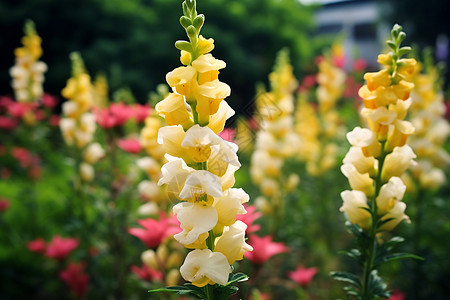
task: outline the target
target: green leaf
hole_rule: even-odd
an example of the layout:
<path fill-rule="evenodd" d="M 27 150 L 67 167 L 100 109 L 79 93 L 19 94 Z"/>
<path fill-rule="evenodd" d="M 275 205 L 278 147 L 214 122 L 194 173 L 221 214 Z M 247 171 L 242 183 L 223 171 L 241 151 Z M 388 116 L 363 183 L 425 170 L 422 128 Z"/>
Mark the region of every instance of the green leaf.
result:
<path fill-rule="evenodd" d="M 229 279 L 226 285 L 227 286 L 228 286 L 234 283 L 246 281 L 249 279 L 249 276 L 243 273 L 237 273 L 235 274 L 230 274 Z"/>
<path fill-rule="evenodd" d="M 397 47 L 395 43 L 396 42 L 390 41 L 392 40 L 387 40 L 386 43 L 391 49 L 395 51 L 396 47 Z"/>
<path fill-rule="evenodd" d="M 186 285 L 180 286 L 174 286 L 166 287 L 147 291 L 150 293 L 159 292 L 174 292 L 180 295 L 185 295 L 190 294 L 200 299 L 206 299 L 206 295 L 204 294 L 203 290 L 189 283 L 184 284 Z"/>
<path fill-rule="evenodd" d="M 336 280 L 344 282 L 349 283 L 359 288 L 362 286 L 360 281 L 358 277 L 355 275 L 351 273 L 347 272 L 343 272 L 337 271 L 339 272 L 331 272 L 330 275 Z"/>
<path fill-rule="evenodd" d="M 345 251 L 340 251 L 337 253 L 342 254 L 343 254 L 353 259 L 361 265 L 365 264 L 364 263 L 363 256 L 360 250 L 355 248 L 353 249 L 348 250 L 350 251 L 343 250 Z"/>
<path fill-rule="evenodd" d="M 196 28 L 199 32 L 204 23 L 204 19 L 205 19 L 203 14 L 201 14 L 194 18 L 193 23 L 192 23 L 195 28 Z"/>
<path fill-rule="evenodd" d="M 403 259 L 409 258 L 414 259 L 423 260 L 423 258 L 419 256 L 407 253 L 395 253 L 386 255 L 379 257 L 377 258 L 374 263 L 374 266 L 377 266 L 387 262 Z"/>
<path fill-rule="evenodd" d="M 180 19 L 180 24 L 185 28 L 186 28 L 190 25 L 192 25 L 192 23 L 191 19 L 185 16 L 181 16 Z"/>
<path fill-rule="evenodd" d="M 183 50 L 188 52 L 192 52 L 192 47 L 190 43 L 186 41 L 185 41 L 180 40 L 175 42 L 175 47 L 180 50 Z"/>
<path fill-rule="evenodd" d="M 349 231 L 357 237 L 359 237 L 363 235 L 363 230 L 358 225 L 354 224 L 349 221 L 347 221 L 346 220 L 345 225 Z"/>
<path fill-rule="evenodd" d="M 379 275 L 377 270 L 374 270 L 370 273 L 369 278 L 368 287 L 369 295 L 369 299 L 375 298 L 372 296 L 377 296 L 383 298 L 389 298 L 390 294 L 387 290 L 386 291 L 387 286 Z"/>

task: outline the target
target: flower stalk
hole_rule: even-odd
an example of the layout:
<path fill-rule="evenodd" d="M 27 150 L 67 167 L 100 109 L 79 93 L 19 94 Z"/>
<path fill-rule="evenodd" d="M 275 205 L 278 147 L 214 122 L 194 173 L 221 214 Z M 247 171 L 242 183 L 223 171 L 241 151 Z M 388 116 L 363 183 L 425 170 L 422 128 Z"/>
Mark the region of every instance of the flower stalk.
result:
<path fill-rule="evenodd" d="M 173 207 L 173 212 L 177 215 L 182 231 L 173 237 L 190 251 L 180 269 L 181 277 L 192 283 L 179 287 L 171 287 L 150 291 L 173 291 L 193 294 L 202 299 L 226 299 L 237 291 L 230 284 L 248 278 L 242 274 L 231 275 L 231 264 L 243 258 L 243 253 L 253 248 L 245 243 L 245 231 L 247 226 L 241 221 L 236 221 L 236 215 L 247 213 L 242 204 L 248 201 L 249 197 L 242 189 L 232 188 L 234 181 L 234 173 L 240 166 L 236 153 L 238 148 L 235 144 L 224 140 L 217 134 L 224 129 L 225 121 L 235 113 L 224 100 L 230 93 L 230 87 L 218 79 L 219 70 L 226 66 L 225 62 L 214 58 L 210 53 L 214 47 L 213 39 L 206 39 L 199 33 L 204 21 L 204 16 L 196 12 L 196 2 L 192 0 L 185 0 L 182 5 L 184 15 L 179 19 L 190 41 L 178 41 L 174 44 L 181 52 L 180 60 L 183 65 L 168 73 L 166 79 L 173 92 L 156 105 L 155 111 L 165 119 L 167 126 L 160 128 L 157 141 L 163 146 L 167 163 L 161 167 L 162 176 L 158 184 L 167 186 L 168 195 L 182 201 Z"/>
<path fill-rule="evenodd" d="M 406 187 L 400 178 L 409 166 L 415 164 L 413 160 L 416 156 L 412 150 L 406 143 L 408 136 L 414 133 L 414 126 L 404 119 L 411 104 L 410 94 L 414 86 L 411 79 L 416 66 L 416 60 L 402 58 L 411 48 L 401 47 L 401 43 L 406 36 L 400 25 L 395 25 L 391 31 L 392 39 L 386 42 L 392 51 L 378 56 L 378 61 L 383 67 L 381 71 L 365 74 L 366 84 L 358 91 L 364 102 L 364 107 L 361 112 L 362 118 L 366 121 L 368 128 L 357 127 L 346 136 L 352 146 L 344 159 L 344 164 L 341 168 L 342 173 L 348 178 L 352 190 L 348 190 L 341 193 L 343 204 L 340 210 L 346 213 L 348 220 L 347 227 L 356 237 L 358 248 L 345 253 L 357 261 L 363 268 L 362 281 L 356 275 L 345 272 L 333 272 L 332 276 L 351 285 L 345 288 L 349 294 L 363 300 L 386 298 L 390 295 L 386 285 L 378 274 L 378 266 L 389 261 L 404 258 L 417 258 L 416 256 L 404 253 L 392 253 L 393 246 L 404 240 L 399 236 L 384 241 L 383 235 L 392 230 L 403 220 L 410 221 L 404 213 L 406 206 L 402 200 Z"/>

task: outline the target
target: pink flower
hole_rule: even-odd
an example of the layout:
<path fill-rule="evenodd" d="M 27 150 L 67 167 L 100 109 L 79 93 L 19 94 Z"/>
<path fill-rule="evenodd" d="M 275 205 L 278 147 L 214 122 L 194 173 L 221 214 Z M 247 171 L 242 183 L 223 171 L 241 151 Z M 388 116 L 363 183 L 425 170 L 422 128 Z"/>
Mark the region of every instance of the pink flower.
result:
<path fill-rule="evenodd" d="M 296 270 L 288 273 L 288 277 L 299 284 L 304 287 L 308 285 L 317 272 L 317 268 L 314 267 L 310 268 L 304 268 L 303 266 L 299 266 Z"/>
<path fill-rule="evenodd" d="M 8 111 L 11 116 L 18 118 L 23 118 L 23 117 L 28 111 L 32 110 L 36 107 L 35 103 L 14 102 L 13 102 L 8 106 Z"/>
<path fill-rule="evenodd" d="M 367 65 L 367 63 L 365 59 L 361 58 L 357 59 L 353 62 L 353 70 L 356 71 L 364 71 L 366 69 Z"/>
<path fill-rule="evenodd" d="M 0 129 L 5 130 L 12 130 L 18 125 L 17 121 L 9 117 L 4 116 L 0 116 Z"/>
<path fill-rule="evenodd" d="M 109 109 L 105 109 L 97 108 L 94 111 L 98 125 L 105 129 L 109 129 L 115 126 L 116 126 L 116 117 L 110 113 Z"/>
<path fill-rule="evenodd" d="M 146 265 L 144 263 L 140 269 L 138 266 L 131 266 L 131 271 L 135 274 L 140 278 L 146 281 L 152 282 L 153 280 L 157 280 L 161 281 L 163 278 L 163 276 L 161 272 L 152 268 L 151 268 Z"/>
<path fill-rule="evenodd" d="M 346 57 L 342 55 L 343 56 L 336 56 L 332 58 L 332 61 L 333 65 L 341 69 L 343 69 L 345 65 L 346 61 Z"/>
<path fill-rule="evenodd" d="M 171 218 L 166 218 L 165 214 L 161 212 L 159 220 L 151 219 L 153 218 L 142 219 L 137 221 L 143 228 L 129 228 L 128 232 L 142 240 L 148 248 L 156 249 L 166 238 L 180 232 L 179 223 L 174 214 Z"/>
<path fill-rule="evenodd" d="M 12 104 L 14 101 L 12 97 L 6 96 L 0 96 L 0 107 L 4 107 L 5 108 Z"/>
<path fill-rule="evenodd" d="M 250 236 L 248 243 L 253 247 L 253 251 L 249 252 L 245 252 L 244 256 L 251 261 L 257 264 L 261 264 L 265 263 L 268 259 L 277 254 L 282 253 L 289 251 L 289 248 L 282 243 L 276 242 L 272 242 L 272 237 L 270 236 L 260 237 L 254 234 Z"/>
<path fill-rule="evenodd" d="M 221 138 L 225 140 L 230 142 L 234 142 L 235 134 L 235 130 L 231 128 L 225 128 L 223 131 L 218 134 Z"/>
<path fill-rule="evenodd" d="M 47 246 L 45 240 L 42 238 L 37 238 L 37 239 L 30 241 L 27 243 L 27 247 L 29 251 L 33 252 L 45 254 Z"/>
<path fill-rule="evenodd" d="M 19 163 L 23 168 L 27 168 L 33 165 L 33 163 L 37 161 L 36 160 L 28 150 L 24 148 L 18 147 L 16 147 L 12 149 L 11 154 Z"/>
<path fill-rule="evenodd" d="M 262 213 L 257 211 L 256 210 L 256 206 L 253 206 L 244 204 L 244 206 L 247 212 L 246 214 L 240 214 L 236 216 L 236 219 L 241 221 L 245 223 L 247 226 L 246 233 L 248 234 L 253 233 L 260 230 L 261 226 L 258 224 L 253 224 L 253 222 L 257 219 L 261 217 Z"/>
<path fill-rule="evenodd" d="M 112 103 L 109 108 L 110 113 L 114 116 L 115 116 L 115 120 L 116 126 L 122 126 L 130 119 L 134 117 L 134 112 L 133 108 L 123 103 Z"/>
<path fill-rule="evenodd" d="M 302 82 L 301 86 L 307 89 L 308 89 L 313 86 L 317 84 L 317 82 L 316 75 L 309 75 L 305 76 Z"/>
<path fill-rule="evenodd" d="M 83 297 L 86 292 L 89 281 L 89 275 L 84 274 L 85 264 L 84 262 L 79 263 L 75 263 L 71 262 L 64 270 L 60 271 L 59 276 L 70 288 L 73 294 L 79 299 L 83 298 Z"/>
<path fill-rule="evenodd" d="M 56 235 L 48 245 L 45 254 L 47 257 L 59 260 L 63 260 L 64 259 L 69 255 L 71 251 L 78 247 L 79 243 L 78 239 L 74 238 L 62 238 L 61 236 L 57 235 Z"/>
<path fill-rule="evenodd" d="M 43 106 L 47 108 L 51 108 L 55 107 L 58 103 L 59 101 L 57 97 L 55 96 L 49 95 L 51 94 L 44 93 L 44 94 L 41 99 L 41 102 Z"/>
<path fill-rule="evenodd" d="M 142 147 L 138 139 L 119 139 L 117 142 L 118 147 L 127 152 L 135 154 L 139 153 L 142 149 Z"/>
<path fill-rule="evenodd" d="M 1 197 L 3 198 L 0 198 L 0 212 L 4 212 L 9 208 L 10 204 L 9 200 L 5 198 Z"/>
<path fill-rule="evenodd" d="M 146 118 L 150 115 L 151 109 L 149 105 L 145 105 L 137 104 L 133 106 L 134 114 L 134 116 L 136 120 L 136 122 L 140 123 L 144 122 Z"/>
<path fill-rule="evenodd" d="M 406 296 L 403 292 L 396 290 L 394 290 L 391 295 L 388 299 L 389 300 L 404 300 Z"/>

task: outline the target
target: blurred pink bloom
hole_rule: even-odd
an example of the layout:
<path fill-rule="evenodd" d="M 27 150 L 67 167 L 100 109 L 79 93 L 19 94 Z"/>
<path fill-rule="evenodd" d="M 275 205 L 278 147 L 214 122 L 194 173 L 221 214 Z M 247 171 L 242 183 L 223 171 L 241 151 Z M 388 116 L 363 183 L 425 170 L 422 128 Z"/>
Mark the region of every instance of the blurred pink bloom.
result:
<path fill-rule="evenodd" d="M 47 257 L 59 260 L 63 260 L 64 259 L 69 255 L 71 251 L 78 247 L 79 243 L 78 239 L 74 238 L 62 238 L 61 236 L 57 235 L 56 235 L 48 245 L 45 254 Z"/>
<path fill-rule="evenodd" d="M 11 152 L 11 155 L 18 161 L 21 166 L 21 167 L 26 168 L 30 167 L 33 163 L 37 162 L 35 157 L 34 159 L 33 155 L 26 149 L 21 147 L 14 147 Z"/>
<path fill-rule="evenodd" d="M 131 271 L 135 274 L 140 278 L 146 281 L 153 282 L 151 281 L 157 280 L 161 281 L 163 278 L 163 276 L 161 272 L 152 268 L 148 267 L 147 265 L 143 264 L 142 267 L 135 266 L 131 266 Z"/>
<path fill-rule="evenodd" d="M 367 67 L 367 63 L 365 59 L 361 58 L 357 59 L 353 62 L 353 70 L 356 71 L 365 71 L 366 67 Z"/>
<path fill-rule="evenodd" d="M 332 58 L 332 61 L 333 65 L 341 69 L 343 69 L 345 65 L 346 61 L 346 57 L 342 55 L 343 56 L 336 56 Z"/>
<path fill-rule="evenodd" d="M 254 221 L 262 216 L 261 212 L 256 211 L 256 206 L 253 206 L 244 204 L 244 206 L 247 212 L 246 214 L 240 214 L 236 216 L 236 219 L 241 221 L 245 223 L 247 226 L 246 233 L 248 234 L 253 233 L 260 230 L 261 226 L 258 224 L 253 224 Z"/>
<path fill-rule="evenodd" d="M 388 299 L 389 300 L 403 300 L 407 297 L 406 296 L 403 292 L 396 290 L 394 290 L 391 295 Z"/>
<path fill-rule="evenodd" d="M 258 264 L 262 264 L 264 263 L 273 256 L 277 254 L 282 253 L 289 251 L 289 248 L 282 243 L 278 242 L 272 242 L 272 237 L 270 236 L 260 237 L 254 234 L 250 236 L 248 242 L 253 248 L 253 251 L 249 252 L 245 252 L 244 256 L 248 259 L 254 263 Z"/>
<path fill-rule="evenodd" d="M 8 96 L 0 96 L 0 107 L 4 107 L 5 108 L 12 104 L 14 102 L 13 98 Z"/>
<path fill-rule="evenodd" d="M 17 121 L 9 117 L 4 116 L 0 116 L 0 129 L 5 130 L 12 130 L 18 125 Z"/>
<path fill-rule="evenodd" d="M 9 208 L 10 204 L 9 200 L 5 198 L 1 197 L 0 200 L 0 212 L 4 212 L 5 211 Z"/>
<path fill-rule="evenodd" d="M 46 251 L 46 243 L 44 239 L 42 238 L 37 238 L 37 239 L 30 241 L 27 243 L 27 247 L 29 251 L 33 252 L 40 253 L 44 254 Z"/>
<path fill-rule="evenodd" d="M 309 75 L 305 76 L 302 82 L 301 86 L 307 89 L 315 85 L 316 85 L 317 82 L 316 75 L 312 74 L 314 75 Z"/>
<path fill-rule="evenodd" d="M 225 128 L 223 131 L 218 134 L 221 138 L 229 142 L 233 142 L 235 137 L 235 130 L 231 128 Z"/>
<path fill-rule="evenodd" d="M 145 105 L 137 104 L 132 107 L 134 110 L 134 114 L 136 121 L 136 122 L 140 123 L 144 122 L 146 118 L 150 115 L 151 109 L 149 105 Z"/>
<path fill-rule="evenodd" d="M 135 154 L 139 153 L 142 149 L 142 147 L 138 139 L 119 139 L 117 142 L 118 147 L 127 152 Z"/>
<path fill-rule="evenodd" d="M 136 236 L 144 242 L 148 248 L 155 249 L 168 237 L 180 232 L 179 223 L 175 215 L 174 215 L 169 218 L 166 217 L 164 213 L 161 213 L 159 220 L 157 220 L 150 218 L 138 220 L 137 221 L 143 228 L 129 228 L 128 231 L 130 234 Z"/>
<path fill-rule="evenodd" d="M 12 102 L 8 107 L 8 111 L 11 116 L 18 118 L 23 118 L 23 117 L 27 112 L 36 108 L 36 104 L 34 103 L 14 102 Z"/>
<path fill-rule="evenodd" d="M 93 110 L 95 117 L 96 115 L 96 120 L 99 126 L 105 129 L 109 129 L 115 126 L 116 126 L 116 117 L 110 113 L 109 109 L 96 108 Z"/>
<path fill-rule="evenodd" d="M 51 108 L 55 107 L 58 103 L 59 101 L 57 97 L 49 94 L 45 92 L 41 99 L 41 102 L 43 106 L 47 108 Z"/>
<path fill-rule="evenodd" d="M 86 292 L 89 281 L 89 275 L 84 273 L 85 266 L 84 262 L 79 263 L 75 263 L 71 262 L 66 269 L 60 271 L 59 276 L 70 288 L 73 294 L 79 299 L 83 298 Z"/>
<path fill-rule="evenodd" d="M 61 119 L 59 115 L 51 115 L 49 119 L 49 123 L 51 126 L 58 127 L 60 122 L 60 118 Z"/>
<path fill-rule="evenodd" d="M 288 273 L 288 277 L 299 284 L 304 287 L 308 285 L 317 272 L 317 268 L 314 267 L 310 268 L 304 268 L 304 266 L 299 266 L 296 270 Z"/>
<path fill-rule="evenodd" d="M 109 109 L 110 113 L 114 116 L 115 116 L 115 121 L 116 125 L 114 126 L 123 126 L 129 119 L 134 117 L 134 111 L 132 107 L 127 105 L 123 103 L 111 103 Z"/>

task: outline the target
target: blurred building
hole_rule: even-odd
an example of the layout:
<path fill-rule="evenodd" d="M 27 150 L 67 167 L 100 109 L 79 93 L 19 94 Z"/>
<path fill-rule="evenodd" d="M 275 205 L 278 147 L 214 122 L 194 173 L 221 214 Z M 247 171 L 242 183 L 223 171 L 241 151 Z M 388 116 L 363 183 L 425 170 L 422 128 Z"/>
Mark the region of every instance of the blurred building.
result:
<path fill-rule="evenodd" d="M 317 34 L 322 34 L 331 35 L 342 38 L 346 54 L 348 58 L 347 67 L 350 67 L 355 58 L 362 58 L 367 61 L 370 68 L 376 66 L 376 58 L 382 49 L 385 40 L 389 33 L 389 27 L 381 22 L 379 16 L 379 9 L 375 0 L 323 0 L 318 2 L 323 5 L 318 9 L 315 17 L 318 27 Z"/>

